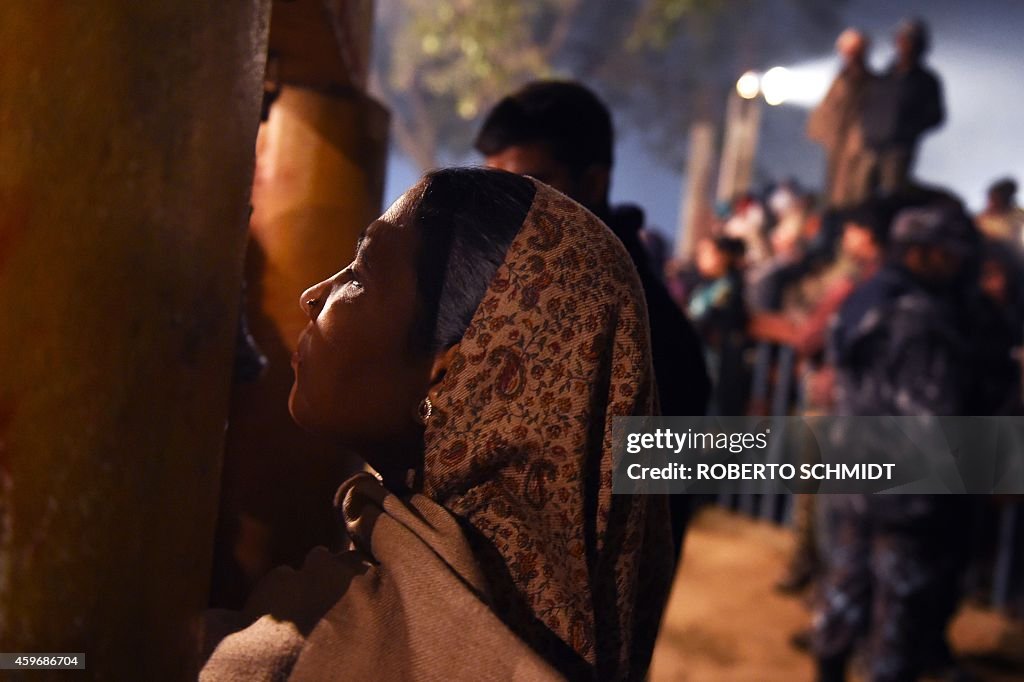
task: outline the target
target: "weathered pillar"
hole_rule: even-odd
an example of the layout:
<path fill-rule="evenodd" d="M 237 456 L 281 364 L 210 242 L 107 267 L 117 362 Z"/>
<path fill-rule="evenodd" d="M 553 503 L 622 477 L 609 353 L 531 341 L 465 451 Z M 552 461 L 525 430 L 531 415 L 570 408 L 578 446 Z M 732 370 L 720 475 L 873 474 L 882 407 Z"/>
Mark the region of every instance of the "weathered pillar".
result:
<path fill-rule="evenodd" d="M 127 680 L 195 679 L 197 617 L 205 603 L 245 241 L 245 226 L 266 49 L 269 0 L 217 3 L 188 0 L 113 0 L 83 3 L 10 1 L 0 4 L 0 310 L 0 652 L 85 652 L 89 678 Z"/>
<path fill-rule="evenodd" d="M 353 0 L 296 0 L 274 3 L 270 35 L 271 74 L 282 86 L 259 133 L 247 273 L 250 330 L 270 362 L 260 381 L 234 387 L 224 473 L 224 495 L 214 598 L 219 604 L 238 604 L 240 573 L 252 581 L 273 564 L 299 560 L 315 544 L 330 544 L 338 528 L 330 500 L 339 483 L 360 466 L 330 443 L 301 431 L 291 420 L 286 404 L 293 377 L 289 359 L 306 319 L 297 302 L 302 290 L 338 271 L 351 260 L 358 235 L 380 213 L 387 153 L 387 110 L 365 94 L 372 29 L 372 2 Z"/>
<path fill-rule="evenodd" d="M 679 225 L 677 229 L 675 256 L 685 261 L 691 260 L 695 254 L 695 249 L 699 241 L 710 234 L 714 218 L 714 210 L 710 200 L 712 171 L 715 157 L 715 125 L 706 121 L 696 121 L 691 125 L 689 138 L 687 164 L 684 179 L 684 189 L 680 198 Z"/>
<path fill-rule="evenodd" d="M 727 101 L 724 138 L 720 160 L 715 202 L 722 204 L 732 202 L 739 196 L 749 191 L 753 174 L 759 136 L 762 107 L 759 99 L 745 99 L 735 92 L 731 92 Z"/>

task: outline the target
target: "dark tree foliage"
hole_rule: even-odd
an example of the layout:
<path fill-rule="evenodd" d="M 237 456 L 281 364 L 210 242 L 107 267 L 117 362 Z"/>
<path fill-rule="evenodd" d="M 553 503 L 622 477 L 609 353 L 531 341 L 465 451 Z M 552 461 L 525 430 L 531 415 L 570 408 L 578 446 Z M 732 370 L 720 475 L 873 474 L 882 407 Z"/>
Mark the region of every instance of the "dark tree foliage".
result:
<path fill-rule="evenodd" d="M 578 78 L 596 89 L 612 106 L 618 127 L 639 133 L 668 164 L 682 163 L 687 129 L 695 119 L 719 117 L 729 89 L 742 71 L 793 61 L 828 50 L 838 30 L 845 0 L 531 0 L 524 2 L 501 0 L 379 0 L 373 85 L 393 112 L 396 144 L 424 170 L 467 154 L 480 116 L 500 97 L 528 80 L 547 77 Z"/>

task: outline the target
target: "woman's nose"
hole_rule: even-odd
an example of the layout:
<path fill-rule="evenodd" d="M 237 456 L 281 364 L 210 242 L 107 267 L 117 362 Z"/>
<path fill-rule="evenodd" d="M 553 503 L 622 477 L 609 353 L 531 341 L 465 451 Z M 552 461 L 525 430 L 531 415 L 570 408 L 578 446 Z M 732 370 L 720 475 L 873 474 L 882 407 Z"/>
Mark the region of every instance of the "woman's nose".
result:
<path fill-rule="evenodd" d="M 318 315 L 326 297 L 329 293 L 331 280 L 327 279 L 307 289 L 301 294 L 299 303 L 301 308 L 311 319 L 315 320 Z"/>

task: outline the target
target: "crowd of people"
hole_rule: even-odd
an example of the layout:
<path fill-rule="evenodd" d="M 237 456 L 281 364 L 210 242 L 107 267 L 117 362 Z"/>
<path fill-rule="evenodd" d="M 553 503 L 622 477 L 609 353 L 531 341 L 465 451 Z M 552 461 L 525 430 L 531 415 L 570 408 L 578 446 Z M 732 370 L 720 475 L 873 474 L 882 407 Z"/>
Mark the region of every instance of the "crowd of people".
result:
<path fill-rule="evenodd" d="M 994 183 L 984 214 L 972 217 L 955 194 L 914 181 L 919 140 L 945 117 L 940 80 L 923 65 L 929 42 L 925 24 L 915 20 L 899 28 L 893 66 L 879 75 L 866 66 L 867 37 L 850 29 L 837 42 L 845 66 L 808 124 L 808 135 L 827 150 L 825 190 L 817 195 L 788 180 L 734 199 L 688 262 L 665 261 L 638 208 L 608 202 L 615 140 L 608 108 L 585 86 L 563 81 L 533 82 L 500 101 L 484 120 L 474 143 L 489 169 L 447 169 L 430 173 L 365 230 L 352 264 L 303 293 L 300 304 L 310 320 L 298 343 L 290 410 L 296 422 L 363 456 L 379 476 L 360 475 L 340 487 L 336 502 L 353 546 L 347 553 L 313 552 L 300 570 L 278 569 L 262 580 L 243 611 L 209 613 L 204 680 L 320 678 L 329 670 L 382 679 L 643 679 L 694 504 L 690 496 L 611 496 L 611 429 L 614 416 L 795 413 L 851 415 L 1021 414 L 1021 372 L 1014 353 L 1024 332 L 1023 217 L 1011 179 Z M 815 586 L 815 625 L 805 640 L 823 682 L 845 679 L 852 657 L 863 650 L 870 680 L 913 680 L 925 673 L 955 670 L 945 631 L 959 599 L 977 501 L 963 496 L 801 496 L 796 506 L 797 550 L 779 588 L 792 592 Z M 764 364 L 784 352 L 794 361 L 783 370 Z"/>
<path fill-rule="evenodd" d="M 1020 349 L 1024 328 L 1024 252 L 1019 235 L 994 237 L 982 232 L 956 196 L 921 186 L 898 196 L 876 197 L 854 208 L 823 209 L 792 183 L 781 183 L 762 197 L 744 197 L 721 223 L 718 235 L 700 242 L 692 265 L 668 267 L 672 290 L 700 331 L 715 384 L 711 408 L 717 415 L 764 414 L 782 407 L 784 414 L 872 416 L 877 415 L 1022 415 Z M 873 636 L 872 679 L 915 679 L 908 671 L 944 669 L 952 664 L 943 634 L 953 613 L 972 551 L 966 540 L 979 518 L 994 524 L 993 500 L 952 496 L 797 496 L 795 507 L 796 550 L 780 590 L 796 593 L 810 587 L 817 591 L 817 632 L 802 640 L 820 655 L 824 679 L 839 679 L 860 637 Z M 759 259 L 749 258 L 751 233 L 764 242 Z M 791 353 L 791 376 L 779 376 L 781 352 Z M 756 389 L 758 373 L 771 377 L 768 388 Z"/>
<path fill-rule="evenodd" d="M 1020 351 L 1024 329 L 1024 228 L 1012 178 L 992 183 L 985 211 L 973 217 L 954 193 L 917 182 L 913 173 L 920 137 L 944 121 L 941 80 L 922 63 L 929 44 L 927 27 L 917 20 L 904 23 L 896 33 L 896 59 L 884 74 L 871 73 L 866 60 L 868 38 L 856 29 L 845 30 L 836 43 L 844 64 L 822 103 L 811 113 L 806 134 L 824 147 L 828 166 L 823 193 L 815 194 L 788 180 L 736 199 L 720 216 L 711 236 L 700 242 L 692 262 L 668 262 L 665 272 L 676 300 L 699 328 L 715 385 L 711 408 L 717 415 L 764 414 L 772 410 L 804 415 L 1022 415 Z M 966 571 L 977 548 L 967 542 L 978 521 L 993 523 L 992 500 L 955 496 L 798 495 L 795 506 L 797 548 L 779 589 L 794 593 L 813 587 L 814 629 L 795 635 L 794 642 L 816 655 L 820 680 L 843 680 L 854 652 L 863 648 L 870 680 L 911 680 L 922 674 L 956 670 L 945 633 L 963 590 Z M 772 363 L 773 353 L 788 352 L 792 364 Z"/>

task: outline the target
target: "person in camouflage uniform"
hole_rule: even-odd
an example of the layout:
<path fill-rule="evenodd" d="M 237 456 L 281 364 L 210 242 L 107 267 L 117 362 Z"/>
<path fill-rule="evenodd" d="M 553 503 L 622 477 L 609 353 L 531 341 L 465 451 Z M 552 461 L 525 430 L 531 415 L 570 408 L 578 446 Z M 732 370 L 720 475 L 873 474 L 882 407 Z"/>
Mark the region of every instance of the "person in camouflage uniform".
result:
<path fill-rule="evenodd" d="M 952 660 L 945 633 L 958 601 L 960 579 L 965 563 L 971 499 L 954 495 L 832 495 L 823 499 L 822 520 L 827 533 L 826 564 L 816 611 L 813 644 L 821 682 L 845 679 L 847 665 L 859 641 L 866 640 L 867 679 L 879 682 L 917 679 L 923 672 L 951 668 Z M 970 334 L 969 280 L 977 242 L 976 230 L 962 208 L 951 202 L 903 211 L 894 220 L 890 237 L 891 262 L 850 296 L 840 311 L 829 345 L 836 373 L 836 414 L 855 416 L 886 415 L 919 416 L 963 415 L 985 410 L 974 403 L 978 378 Z"/>

